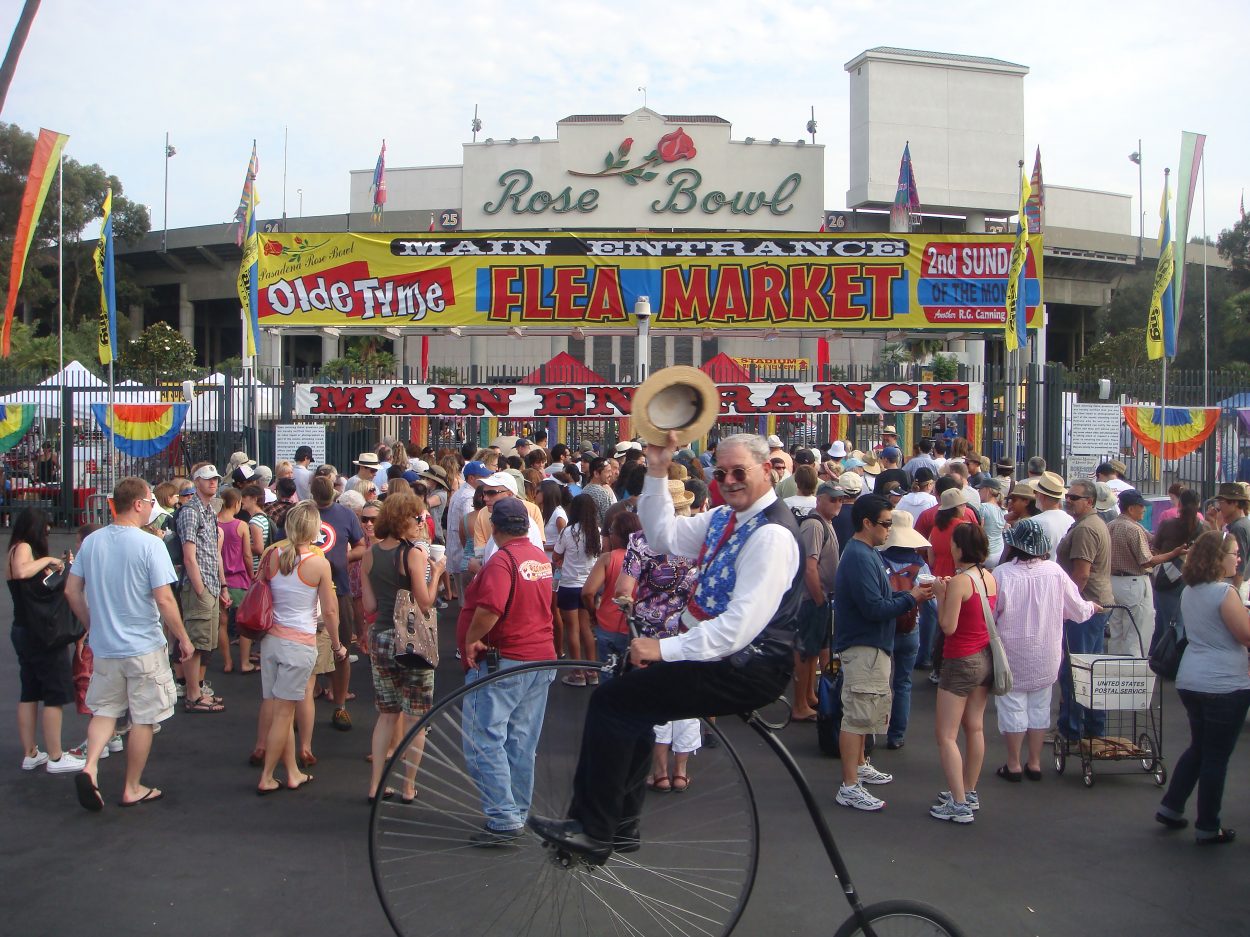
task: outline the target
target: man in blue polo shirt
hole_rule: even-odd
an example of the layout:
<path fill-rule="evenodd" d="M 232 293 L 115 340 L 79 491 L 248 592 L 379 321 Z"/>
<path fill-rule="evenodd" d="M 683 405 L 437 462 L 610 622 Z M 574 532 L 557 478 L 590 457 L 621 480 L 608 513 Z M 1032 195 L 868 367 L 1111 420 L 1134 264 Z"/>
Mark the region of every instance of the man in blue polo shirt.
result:
<path fill-rule="evenodd" d="M 835 799 L 841 805 L 867 811 L 879 811 L 886 803 L 865 790 L 864 784 L 883 785 L 893 780 L 892 775 L 877 770 L 864 756 L 864 735 L 886 732 L 891 708 L 891 668 L 896 619 L 933 596 L 932 584 L 915 585 L 910 592 L 893 592 L 877 549 L 887 541 L 892 523 L 892 509 L 887 499 L 871 494 L 855 500 L 852 515 L 854 534 L 845 546 L 837 570 L 835 592 L 837 604 L 833 650 L 841 657 L 843 717 L 839 739 L 843 779 Z"/>

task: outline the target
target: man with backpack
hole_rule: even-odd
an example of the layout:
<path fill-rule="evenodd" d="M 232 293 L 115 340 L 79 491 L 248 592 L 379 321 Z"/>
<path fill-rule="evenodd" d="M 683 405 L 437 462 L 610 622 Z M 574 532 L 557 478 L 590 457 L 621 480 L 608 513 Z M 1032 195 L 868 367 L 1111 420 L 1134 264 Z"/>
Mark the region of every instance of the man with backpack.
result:
<path fill-rule="evenodd" d="M 847 494 L 833 482 L 822 482 L 816 490 L 816 507 L 799 523 L 799 539 L 802 549 L 803 578 L 806 592 L 798 614 L 798 647 L 795 652 L 796 659 L 792 713 L 793 721 L 816 722 L 816 675 L 821 659 L 827 657 L 831 634 L 834 589 L 840 550 L 832 522 L 838 515 Z"/>

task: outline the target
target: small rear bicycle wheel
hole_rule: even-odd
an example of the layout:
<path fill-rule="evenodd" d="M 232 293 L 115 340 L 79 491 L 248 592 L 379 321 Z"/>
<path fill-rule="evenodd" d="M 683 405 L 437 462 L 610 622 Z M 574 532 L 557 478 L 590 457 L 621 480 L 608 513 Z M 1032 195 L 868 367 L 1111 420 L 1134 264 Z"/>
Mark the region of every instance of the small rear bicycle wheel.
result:
<path fill-rule="evenodd" d="M 958 926 L 939 910 L 923 903 L 905 899 L 896 899 L 879 902 L 864 908 L 863 916 L 877 937 L 962 937 L 963 933 Z M 853 915 L 835 932 L 835 937 L 857 937 L 867 934 L 860 920 Z"/>
<path fill-rule="evenodd" d="M 439 703 L 407 736 L 387 766 L 382 783 L 398 792 L 390 799 L 376 798 L 370 821 L 370 861 L 376 890 L 390 923 L 399 937 L 472 934 L 476 937 L 567 934 L 660 937 L 727 935 L 734 929 L 753 886 L 758 854 L 758 821 L 751 787 L 735 750 L 715 726 L 704 723 L 702 730 L 719 738 L 717 748 L 704 747 L 692 764 L 692 783 L 684 793 L 648 793 L 640 816 L 641 846 L 634 852 L 614 853 L 603 866 L 595 866 L 548 847 L 526 828 L 501 842 L 482 844 L 484 797 L 476 764 L 491 754 L 468 719 L 486 700 L 524 693 L 542 714 L 533 764 L 532 814 L 563 818 L 569 806 L 590 689 L 564 686 L 558 677 L 590 665 L 581 661 L 546 661 L 510 668 L 456 691 Z M 501 764 L 505 783 L 494 786 L 522 794 L 525 759 L 514 754 L 520 772 Z M 415 780 L 416 798 L 405 804 L 399 794 Z M 505 715 L 491 724 L 507 731 Z"/>

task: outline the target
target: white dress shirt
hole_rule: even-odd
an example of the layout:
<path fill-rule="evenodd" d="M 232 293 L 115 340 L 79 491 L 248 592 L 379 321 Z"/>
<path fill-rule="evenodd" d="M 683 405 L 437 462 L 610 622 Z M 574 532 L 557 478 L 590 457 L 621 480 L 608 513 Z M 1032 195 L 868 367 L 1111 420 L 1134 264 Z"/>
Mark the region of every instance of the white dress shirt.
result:
<path fill-rule="evenodd" d="M 465 516 L 471 511 L 475 488 L 466 480 L 451 496 L 448 503 L 446 517 L 446 538 L 448 566 L 452 569 L 459 569 L 464 557 L 464 542 L 461 535 L 461 525 Z"/>
<path fill-rule="evenodd" d="M 777 524 L 766 524 L 750 535 L 735 560 L 736 585 L 728 607 L 722 615 L 704 621 L 684 634 L 662 639 L 659 643 L 662 660 L 667 661 L 687 660 L 708 661 L 723 659 L 744 648 L 754 640 L 774 616 L 799 567 L 799 546 L 796 537 L 786 528 Z M 666 479 L 648 475 L 636 507 L 648 543 L 655 552 L 695 558 L 702 548 L 712 515 L 707 513 L 686 517 L 676 517 Z M 746 510 L 736 513 L 736 525 L 742 525 L 777 500 L 774 492 L 770 490 Z"/>

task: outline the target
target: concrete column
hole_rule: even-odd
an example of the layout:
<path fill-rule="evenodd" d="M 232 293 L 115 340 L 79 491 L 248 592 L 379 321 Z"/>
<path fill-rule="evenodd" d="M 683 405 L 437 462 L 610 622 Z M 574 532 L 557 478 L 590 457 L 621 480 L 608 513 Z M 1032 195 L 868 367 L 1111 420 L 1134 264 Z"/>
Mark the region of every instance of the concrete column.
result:
<path fill-rule="evenodd" d="M 807 358 L 809 363 L 808 375 L 810 380 L 816 380 L 820 377 L 816 374 L 816 368 L 818 357 L 818 337 L 808 337 L 806 336 L 800 339 L 799 348 L 799 357 Z"/>
<path fill-rule="evenodd" d="M 195 314 L 194 305 L 187 297 L 187 284 L 182 282 L 178 285 L 179 293 L 178 306 L 179 320 L 179 331 L 183 338 L 194 346 L 195 342 Z"/>
<path fill-rule="evenodd" d="M 550 339 L 550 351 L 548 360 L 560 354 L 568 351 L 568 338 L 565 336 L 552 336 Z"/>
<path fill-rule="evenodd" d="M 324 332 L 321 333 L 322 351 L 322 363 L 340 357 L 339 349 L 340 345 L 339 337 Z"/>
<path fill-rule="evenodd" d="M 476 335 L 472 335 L 469 339 L 469 366 L 481 366 L 485 364 L 486 341 L 483 337 Z"/>
<path fill-rule="evenodd" d="M 142 305 L 134 304 L 127 308 L 127 318 L 129 319 L 132 335 L 136 336 L 144 330 L 144 309 Z"/>

